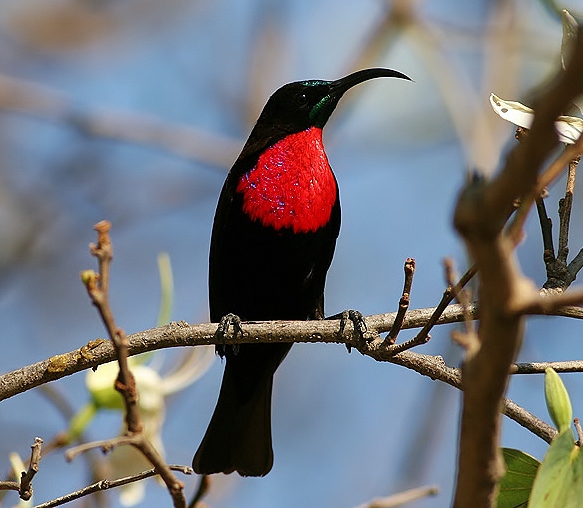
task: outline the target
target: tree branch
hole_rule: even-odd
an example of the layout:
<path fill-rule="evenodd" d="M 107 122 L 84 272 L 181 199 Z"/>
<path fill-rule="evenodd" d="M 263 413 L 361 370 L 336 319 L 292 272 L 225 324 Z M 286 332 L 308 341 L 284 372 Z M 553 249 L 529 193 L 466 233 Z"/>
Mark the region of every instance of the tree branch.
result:
<path fill-rule="evenodd" d="M 115 480 L 109 480 L 105 479 L 66 495 L 36 506 L 33 508 L 53 508 L 70 502 L 93 493 L 119 487 L 131 483 L 143 480 L 150 477 L 158 475 L 158 471 L 154 468 L 136 474 Z M 176 465 L 167 466 L 172 470 L 189 475 L 193 474 L 192 468 L 188 466 Z"/>
<path fill-rule="evenodd" d="M 546 217 L 546 220 L 541 217 L 542 212 L 546 215 L 542 199 L 537 200 L 537 206 L 541 220 L 541 225 L 543 233 L 544 252 L 543 257 L 545 263 L 547 274 L 547 280 L 542 288 L 558 291 L 564 291 L 574 281 L 578 271 L 574 266 L 569 267 L 567 263 L 567 259 L 569 251 L 568 243 L 569 233 L 569 228 L 575 184 L 577 167 L 580 160 L 580 156 L 569 162 L 569 166 L 565 194 L 563 198 L 559 200 L 559 238 L 557 254 L 555 255 L 552 243 L 552 231 L 550 218 Z"/>
<path fill-rule="evenodd" d="M 440 489 L 436 486 L 424 486 L 407 490 L 382 498 L 377 498 L 367 503 L 358 506 L 357 508 L 396 508 L 415 501 L 428 497 L 438 495 Z"/>
<path fill-rule="evenodd" d="M 115 351 L 112 344 L 108 340 L 98 339 L 90 341 L 80 348 L 67 353 L 60 354 L 19 369 L 0 375 L 0 401 L 31 389 L 35 387 L 115 360 Z M 255 322 L 244 323 L 244 334 L 234 338 L 229 338 L 229 343 L 272 342 L 295 342 L 354 343 L 352 323 L 348 322 L 343 334 L 339 335 L 339 320 L 316 320 L 312 321 L 289 321 Z M 165 348 L 215 344 L 216 323 L 210 323 L 190 325 L 181 321 L 128 335 L 128 353 L 133 355 Z M 389 332 L 397 313 L 387 313 L 365 316 L 368 328 L 378 333 Z M 434 308 L 423 308 L 408 311 L 403 323 L 403 329 L 417 328 L 424 325 L 435 310 Z M 458 305 L 450 305 L 438 320 L 438 325 L 458 322 L 463 319 L 463 309 Z M 572 316 L 583 320 L 583 313 L 573 312 Z"/>
<path fill-rule="evenodd" d="M 89 271 L 82 272 L 82 279 L 93 302 L 97 308 L 113 345 L 118 364 L 119 370 L 114 386 L 124 400 L 126 431 L 124 435 L 109 442 L 110 447 L 125 444 L 131 445 L 138 449 L 153 466 L 164 482 L 172 498 L 175 508 L 186 508 L 186 500 L 184 496 L 184 486 L 171 471 L 161 455 L 144 435 L 140 412 L 138 404 L 138 394 L 134 377 L 129 367 L 128 358 L 129 341 L 124 331 L 116 326 L 112 310 L 109 303 L 109 270 L 113 255 L 113 248 L 109 235 L 110 223 L 106 221 L 101 221 L 94 228 L 98 234 L 97 244 L 90 244 L 90 252 L 98 259 L 99 267 L 99 274 Z M 98 446 L 103 448 L 103 443 L 91 443 L 77 448 L 83 451 Z M 71 453 L 70 458 L 75 456 Z"/>
<path fill-rule="evenodd" d="M 0 401 L 24 392 L 41 385 L 116 360 L 115 351 L 110 341 L 100 339 L 90 341 L 79 349 L 60 354 L 4 374 L 0 375 Z M 316 320 L 312 321 L 281 321 L 244 323 L 244 334 L 235 338 L 229 338 L 229 344 L 260 342 L 334 343 L 351 344 L 355 346 L 351 322 L 348 322 L 343 334 L 338 334 L 339 320 Z M 166 348 L 205 345 L 212 345 L 216 343 L 215 334 L 218 323 L 207 323 L 190 325 L 183 320 L 132 334 L 127 337 L 129 342 L 128 351 L 130 356 Z M 408 310 L 401 329 L 422 328 L 435 313 L 436 307 Z M 395 319 L 397 312 L 364 316 L 367 327 L 379 334 L 389 331 Z M 456 323 L 464 320 L 464 308 L 458 304 L 452 304 L 447 307 L 436 321 L 437 325 Z M 564 307 L 545 314 L 579 319 L 583 319 L 583 309 L 579 307 Z M 473 304 L 469 309 L 475 319 L 477 315 L 477 307 Z M 380 352 L 363 352 L 375 358 Z"/>
<path fill-rule="evenodd" d="M 405 274 L 404 285 L 401 298 L 400 299 L 397 314 L 386 339 L 387 344 L 391 345 L 395 344 L 398 334 L 402 328 L 403 322 L 410 303 L 410 296 L 413 278 L 415 270 L 415 260 L 412 258 L 408 258 L 405 262 L 404 269 Z"/>
<path fill-rule="evenodd" d="M 503 474 L 504 466 L 499 450 L 500 410 L 511 367 L 521 342 L 524 318 L 521 313 L 532 307 L 532 301 L 536 298 L 541 299 L 532 282 L 521 274 L 514 255 L 514 248 L 522 236 L 522 223 L 532 204 L 540 194 L 540 186 L 549 184 L 559 173 L 557 163 L 539 177 L 540 168 L 558 142 L 554 124 L 556 119 L 575 97 L 583 92 L 583 30 L 580 29 L 573 54 L 565 70 L 535 106 L 535 115 L 530 133 L 509 155 L 502 172 L 489 182 L 476 178 L 463 189 L 457 204 L 454 219 L 455 225 L 480 273 L 480 321 L 478 333 L 469 344 L 462 370 L 464 400 L 462 413 L 457 482 L 454 507 L 491 507 L 495 505 L 497 483 Z M 512 206 L 518 197 L 522 203 L 506 235 L 503 229 Z M 570 146 L 562 155 L 573 157 Z"/>
<path fill-rule="evenodd" d="M 22 472 L 21 477 L 19 493 L 22 500 L 26 501 L 31 499 L 33 493 L 32 480 L 38 471 L 41 458 L 41 453 L 43 441 L 40 437 L 35 437 L 34 443 L 31 447 L 31 454 L 28 469 L 26 472 Z"/>
<path fill-rule="evenodd" d="M 0 491 L 7 490 L 14 490 L 19 492 L 19 495 L 22 500 L 27 501 L 31 499 L 33 494 L 32 480 L 38 471 L 41 458 L 41 453 L 43 440 L 37 436 L 31 446 L 31 457 L 30 455 L 28 470 L 21 472 L 20 482 L 12 481 L 0 481 Z"/>

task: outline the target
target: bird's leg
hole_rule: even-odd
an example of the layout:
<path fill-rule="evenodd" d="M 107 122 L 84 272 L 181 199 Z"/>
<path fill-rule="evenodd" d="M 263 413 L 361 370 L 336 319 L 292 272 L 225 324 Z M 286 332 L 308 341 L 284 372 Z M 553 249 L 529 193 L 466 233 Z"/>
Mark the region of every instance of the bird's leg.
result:
<path fill-rule="evenodd" d="M 224 356 L 226 348 L 226 340 L 227 342 L 229 328 L 233 326 L 233 338 L 236 338 L 239 334 L 243 335 L 242 323 L 240 317 L 232 313 L 229 313 L 222 317 L 217 328 L 214 335 L 216 339 L 220 339 L 222 342 L 222 354 L 219 350 L 219 355 Z M 234 354 L 238 354 L 239 348 L 239 344 L 232 344 Z"/>
<path fill-rule="evenodd" d="M 355 332 L 359 334 L 363 338 L 367 330 L 367 326 L 362 313 L 356 310 L 346 310 L 341 312 L 339 316 L 340 320 L 340 325 L 339 332 L 341 335 L 344 331 L 347 322 L 350 320 L 353 324 Z"/>
<path fill-rule="evenodd" d="M 361 312 L 354 310 L 346 310 L 333 316 L 328 317 L 327 319 L 340 319 L 339 335 L 342 335 L 349 320 L 353 323 L 354 333 L 358 335 L 359 340 L 366 340 L 365 335 L 368 329 L 364 317 Z M 346 346 L 349 353 L 351 350 L 351 345 L 347 343 Z"/>

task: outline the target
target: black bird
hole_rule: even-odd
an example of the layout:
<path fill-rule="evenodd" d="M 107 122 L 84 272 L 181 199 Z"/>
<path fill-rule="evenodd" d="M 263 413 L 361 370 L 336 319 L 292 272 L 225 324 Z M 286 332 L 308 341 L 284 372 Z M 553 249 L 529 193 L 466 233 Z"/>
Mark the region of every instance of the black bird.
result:
<path fill-rule="evenodd" d="M 366 80 L 381 77 L 409 78 L 398 71 L 380 68 L 360 70 L 336 81 L 309 80 L 285 84 L 269 98 L 240 155 L 229 172 L 219 198 L 212 231 L 209 274 L 210 317 L 213 322 L 229 323 L 233 314 L 244 320 L 310 320 L 324 318 L 324 286 L 327 271 L 331 263 L 340 226 L 340 209 L 338 187 L 322 144 L 322 130 L 343 94 L 352 87 Z M 227 358 L 218 401 L 207 431 L 193 459 L 193 469 L 200 474 L 237 472 L 243 476 L 264 476 L 271 470 L 273 463 L 271 428 L 271 400 L 273 376 L 292 344 L 244 344 L 237 348 L 217 346 L 217 353 Z"/>

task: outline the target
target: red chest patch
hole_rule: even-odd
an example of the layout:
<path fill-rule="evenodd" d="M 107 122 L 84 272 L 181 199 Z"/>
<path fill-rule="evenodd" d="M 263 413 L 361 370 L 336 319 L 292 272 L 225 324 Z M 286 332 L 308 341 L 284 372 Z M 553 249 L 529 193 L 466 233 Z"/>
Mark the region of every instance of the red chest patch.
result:
<path fill-rule="evenodd" d="M 236 190 L 243 195 L 243 211 L 253 220 L 258 220 L 264 225 L 274 229 L 291 228 L 294 233 L 314 232 L 329 221 L 337 192 L 336 183 L 327 159 L 322 142 L 322 129 L 313 127 L 304 131 L 289 135 L 267 149 L 261 154 L 255 167 L 240 178 Z"/>

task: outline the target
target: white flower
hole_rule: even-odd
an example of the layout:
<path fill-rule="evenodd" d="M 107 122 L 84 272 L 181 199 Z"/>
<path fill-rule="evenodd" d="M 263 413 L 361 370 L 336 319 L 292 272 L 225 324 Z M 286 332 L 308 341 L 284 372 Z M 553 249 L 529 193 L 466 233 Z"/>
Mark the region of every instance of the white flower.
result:
<path fill-rule="evenodd" d="M 128 359 L 136 384 L 139 395 L 138 403 L 142 421 L 144 435 L 163 456 L 164 450 L 161 433 L 165 415 L 165 398 L 169 395 L 185 388 L 197 380 L 207 371 L 215 357 L 214 346 L 199 346 L 188 349 L 188 353 L 181 356 L 181 361 L 163 376 L 152 366 L 163 355 L 162 351 L 147 357 L 153 361 L 148 365 L 140 363 L 140 357 L 132 357 Z M 78 435 L 88 424 L 99 409 L 124 410 L 121 396 L 114 388 L 114 383 L 118 373 L 118 365 L 116 361 L 101 366 L 95 371 L 88 371 L 86 378 L 86 385 L 92 399 L 91 403 L 79 412 L 71 423 L 70 435 Z M 152 466 L 133 446 L 117 446 L 108 457 L 113 479 L 136 474 Z M 145 483 L 142 481 L 129 484 L 120 488 L 120 503 L 125 506 L 133 506 L 142 501 L 145 491 Z"/>
<path fill-rule="evenodd" d="M 529 129 L 532 123 L 534 116 L 534 111 L 518 102 L 502 100 L 493 93 L 490 96 L 490 102 L 495 112 L 504 119 L 518 126 Z M 570 116 L 559 116 L 555 124 L 560 142 L 568 144 L 574 144 L 577 140 L 583 131 L 583 120 L 579 118 Z"/>

